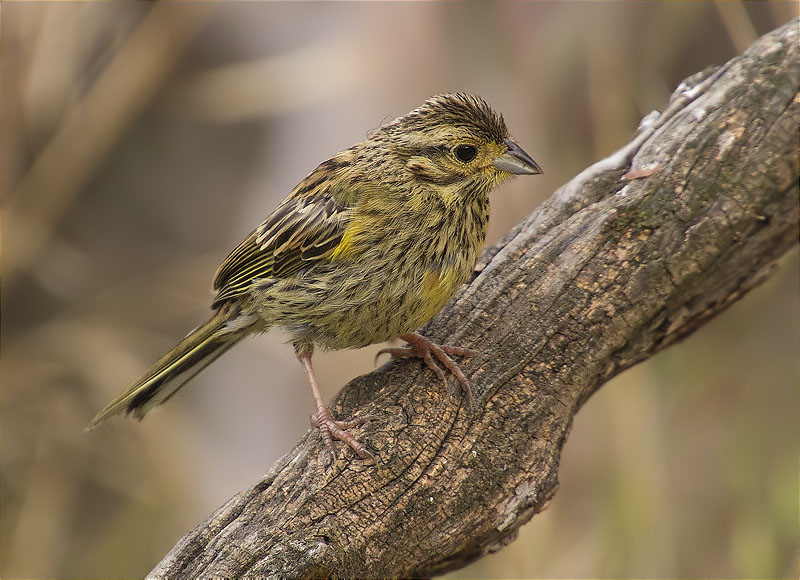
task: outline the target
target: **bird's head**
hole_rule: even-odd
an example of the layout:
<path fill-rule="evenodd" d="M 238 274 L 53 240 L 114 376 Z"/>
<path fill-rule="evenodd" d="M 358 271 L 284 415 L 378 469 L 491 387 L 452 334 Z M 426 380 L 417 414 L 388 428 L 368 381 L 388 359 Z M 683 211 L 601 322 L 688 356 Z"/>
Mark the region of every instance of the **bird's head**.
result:
<path fill-rule="evenodd" d="M 510 139 L 503 117 L 497 113 L 480 97 L 458 93 L 441 95 L 430 98 L 421 106 L 378 130 L 372 139 L 389 148 L 392 156 L 413 190 L 436 191 L 441 198 L 447 202 L 475 195 L 486 195 L 495 187 L 513 175 L 543 173 L 535 161 Z"/>

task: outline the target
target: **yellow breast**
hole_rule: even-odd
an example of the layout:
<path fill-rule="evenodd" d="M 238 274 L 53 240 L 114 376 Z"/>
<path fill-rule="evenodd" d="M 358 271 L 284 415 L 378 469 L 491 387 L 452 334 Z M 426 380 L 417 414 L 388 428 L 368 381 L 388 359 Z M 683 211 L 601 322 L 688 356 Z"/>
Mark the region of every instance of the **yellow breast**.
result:
<path fill-rule="evenodd" d="M 450 267 L 448 268 L 430 270 L 424 275 L 420 289 L 420 292 L 423 298 L 423 310 L 420 314 L 420 324 L 423 324 L 432 318 L 447 302 L 452 296 L 457 289 L 464 281 L 464 275 L 457 267 Z"/>

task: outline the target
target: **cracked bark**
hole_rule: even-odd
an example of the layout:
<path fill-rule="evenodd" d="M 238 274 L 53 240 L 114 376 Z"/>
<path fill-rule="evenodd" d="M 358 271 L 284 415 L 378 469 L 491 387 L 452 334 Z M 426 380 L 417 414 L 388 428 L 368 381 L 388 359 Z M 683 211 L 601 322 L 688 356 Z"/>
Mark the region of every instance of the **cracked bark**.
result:
<path fill-rule="evenodd" d="M 796 20 L 759 39 L 746 53 L 718 68 L 694 75 L 679 86 L 663 114 L 646 116 L 631 144 L 579 174 L 484 254 L 472 280 L 423 332 L 442 342 L 471 348 L 482 353 L 463 364 L 477 397 L 477 411 L 470 412 L 454 379 L 446 390 L 419 361 L 394 361 L 347 384 L 331 407 L 336 416 L 376 416 L 354 432 L 379 458 L 370 466 L 347 451 L 326 469 L 320 437 L 311 431 L 254 486 L 236 495 L 201 525 L 185 536 L 150 574 L 150 578 L 264 577 L 367 577 L 430 576 L 460 567 L 513 541 L 518 528 L 543 509 L 556 490 L 559 456 L 573 417 L 586 399 L 611 377 L 685 337 L 765 279 L 778 258 L 798 242 L 798 127 L 800 120 L 798 25 Z"/>

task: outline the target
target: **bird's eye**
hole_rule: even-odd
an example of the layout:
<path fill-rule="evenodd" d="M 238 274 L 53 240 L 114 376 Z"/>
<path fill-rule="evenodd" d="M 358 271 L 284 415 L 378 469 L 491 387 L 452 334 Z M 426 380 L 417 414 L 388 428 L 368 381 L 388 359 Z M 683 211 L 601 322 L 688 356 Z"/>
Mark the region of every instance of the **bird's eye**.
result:
<path fill-rule="evenodd" d="M 459 145 L 454 149 L 454 153 L 458 160 L 464 163 L 468 163 L 475 158 L 477 151 L 476 147 L 469 145 Z"/>

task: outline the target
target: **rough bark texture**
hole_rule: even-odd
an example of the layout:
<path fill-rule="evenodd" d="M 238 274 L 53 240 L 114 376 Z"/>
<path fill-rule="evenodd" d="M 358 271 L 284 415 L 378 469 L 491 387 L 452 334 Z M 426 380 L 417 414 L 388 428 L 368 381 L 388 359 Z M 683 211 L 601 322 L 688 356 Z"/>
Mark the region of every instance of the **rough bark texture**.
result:
<path fill-rule="evenodd" d="M 346 385 L 332 407 L 338 416 L 374 415 L 375 419 L 354 432 L 377 454 L 377 464 L 369 465 L 345 450 L 326 468 L 320 437 L 311 431 L 253 487 L 238 494 L 205 522 L 183 538 L 151 573 L 152 578 L 263 577 L 386 577 L 435 575 L 463 565 L 512 541 L 519 527 L 544 508 L 556 490 L 560 452 L 575 413 L 593 392 L 611 377 L 684 337 L 762 281 L 780 256 L 798 242 L 798 132 L 800 109 L 797 20 L 761 38 L 750 50 L 721 67 L 695 75 L 679 86 L 663 115 L 649 114 L 631 144 L 578 175 L 485 254 L 473 279 L 425 330 L 426 334 L 442 342 L 469 347 L 483 353 L 463 364 L 477 396 L 477 410 L 470 412 L 455 380 L 446 388 L 418 361 L 395 361 Z"/>

